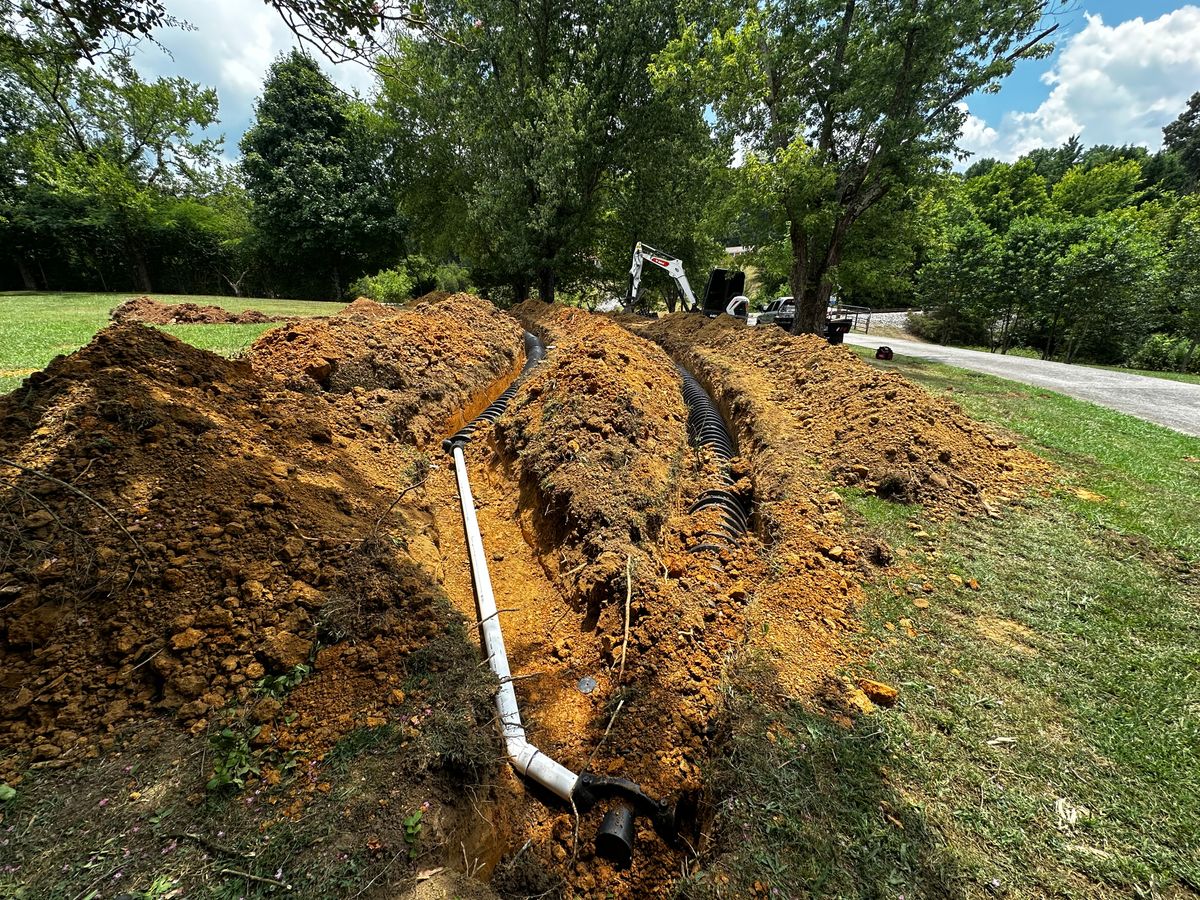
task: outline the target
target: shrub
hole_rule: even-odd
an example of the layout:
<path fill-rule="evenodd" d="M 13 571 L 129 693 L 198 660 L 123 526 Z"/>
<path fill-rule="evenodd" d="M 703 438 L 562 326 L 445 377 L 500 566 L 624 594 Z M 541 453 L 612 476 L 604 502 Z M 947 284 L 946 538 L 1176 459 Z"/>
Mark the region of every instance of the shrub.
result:
<path fill-rule="evenodd" d="M 1156 333 L 1149 336 L 1130 357 L 1127 363 L 1128 367 L 1153 371 L 1200 371 L 1200 354 L 1192 351 L 1192 342 L 1185 337 Z"/>
<path fill-rule="evenodd" d="M 372 276 L 363 276 L 350 285 L 349 290 L 353 296 L 363 296 L 381 303 L 402 303 L 411 298 L 414 286 L 414 280 L 403 265 L 395 268 L 382 270 Z"/>
<path fill-rule="evenodd" d="M 438 267 L 435 274 L 436 290 L 457 293 L 473 290 L 473 286 L 470 277 L 470 272 L 464 267 L 456 263 L 450 262 Z"/>

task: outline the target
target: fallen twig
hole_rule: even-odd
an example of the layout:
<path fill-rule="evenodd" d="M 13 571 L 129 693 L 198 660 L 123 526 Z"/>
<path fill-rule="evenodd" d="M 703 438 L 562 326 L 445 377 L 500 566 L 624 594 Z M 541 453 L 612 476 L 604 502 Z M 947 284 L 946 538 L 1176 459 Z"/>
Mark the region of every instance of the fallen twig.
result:
<path fill-rule="evenodd" d="M 259 883 L 282 887 L 287 887 L 286 882 L 263 876 L 259 876 L 233 869 L 226 868 L 221 870 L 219 874 L 223 876 L 230 876 L 242 878 Z"/>
<path fill-rule="evenodd" d="M 392 502 L 377 519 L 372 531 L 372 538 L 377 534 L 383 521 L 391 512 L 404 496 L 419 487 L 425 484 L 429 477 L 427 474 L 425 477 L 402 490 Z"/>
<path fill-rule="evenodd" d="M 254 855 L 237 852 L 211 841 L 202 835 L 193 832 L 168 832 L 167 837 L 195 842 L 205 849 L 218 855 L 238 859 L 252 859 Z"/>
<path fill-rule="evenodd" d="M 81 497 L 101 511 L 107 517 L 119 528 L 135 547 L 148 569 L 152 567 L 151 562 L 143 547 L 121 521 L 106 507 L 90 495 L 76 486 L 68 482 L 18 463 L 5 457 L 0 457 L 0 463 L 34 476 L 39 477 L 65 488 Z"/>
<path fill-rule="evenodd" d="M 617 717 L 623 707 L 625 700 L 621 699 L 618 703 L 600 740 L 597 745 L 593 750 L 585 764 L 582 771 L 587 771 L 595 757 L 603 746 L 609 735 Z"/>

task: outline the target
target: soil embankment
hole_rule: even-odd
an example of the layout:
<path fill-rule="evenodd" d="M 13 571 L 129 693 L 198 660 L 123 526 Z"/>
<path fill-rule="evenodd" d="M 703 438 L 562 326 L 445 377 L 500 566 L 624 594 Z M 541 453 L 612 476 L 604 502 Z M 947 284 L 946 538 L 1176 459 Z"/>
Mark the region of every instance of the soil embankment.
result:
<path fill-rule="evenodd" d="M 626 321 L 626 326 L 657 342 L 704 382 L 732 424 L 751 470 L 759 533 L 774 574 L 760 583 L 751 612 L 750 647 L 761 649 L 773 662 L 787 693 L 800 698 L 810 697 L 847 659 L 847 639 L 857 628 L 856 608 L 862 599 L 859 568 L 891 563 L 891 549 L 850 537 L 836 485 L 863 489 L 894 501 L 921 503 L 931 516 L 997 512 L 997 505 L 1027 489 L 1045 475 L 1044 463 L 968 417 L 956 405 L 933 397 L 898 375 L 879 372 L 854 357 L 851 352 L 812 336 L 792 336 L 777 328 L 749 328 L 732 318 L 678 314 L 654 321 Z"/>
<path fill-rule="evenodd" d="M 197 781 L 180 787 L 199 803 L 208 778 L 236 778 L 258 794 L 281 790 L 273 816 L 297 816 L 328 787 L 321 760 L 340 740 L 360 729 L 375 729 L 405 748 L 394 755 L 395 791 L 440 771 L 473 782 L 499 762 L 487 680 L 462 619 L 442 594 L 432 514 L 421 486 L 428 465 L 415 440 L 453 427 L 453 410 L 486 392 L 518 362 L 520 328 L 482 301 L 458 298 L 442 307 L 408 311 L 375 321 L 372 345 L 354 339 L 354 318 L 298 323 L 264 335 L 247 361 L 227 361 L 144 325 L 115 325 L 0 400 L 0 526 L 5 563 L 0 582 L 0 666 L 5 703 L 0 713 L 0 778 L 21 790 L 26 771 L 70 779 L 73 766 L 139 745 L 145 734 L 195 736 Z M 331 368 L 388 373 L 370 387 L 320 383 L 304 376 L 312 345 L 336 348 Z M 404 847 L 403 825 L 374 822 L 369 826 Z M 419 385 L 399 377 L 406 359 L 423 371 Z M 265 821 L 255 805 L 240 823 Z M 288 776 L 302 766 L 309 777 Z"/>
<path fill-rule="evenodd" d="M 249 309 L 234 313 L 214 305 L 202 305 L 189 302 L 175 303 L 164 303 L 145 296 L 125 300 L 111 311 L 110 317 L 115 324 L 139 323 L 153 325 L 192 324 L 265 324 L 276 320 L 257 310 Z"/>

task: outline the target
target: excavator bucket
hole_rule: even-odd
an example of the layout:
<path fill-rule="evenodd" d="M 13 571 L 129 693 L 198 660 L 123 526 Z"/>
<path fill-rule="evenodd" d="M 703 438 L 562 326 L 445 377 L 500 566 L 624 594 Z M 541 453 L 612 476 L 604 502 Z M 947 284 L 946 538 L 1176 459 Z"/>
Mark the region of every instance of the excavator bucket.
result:
<path fill-rule="evenodd" d="M 721 268 L 714 268 L 710 274 L 703 296 L 701 308 L 706 315 L 716 315 L 724 312 L 733 298 L 744 293 L 745 283 L 745 272 L 734 272 Z"/>

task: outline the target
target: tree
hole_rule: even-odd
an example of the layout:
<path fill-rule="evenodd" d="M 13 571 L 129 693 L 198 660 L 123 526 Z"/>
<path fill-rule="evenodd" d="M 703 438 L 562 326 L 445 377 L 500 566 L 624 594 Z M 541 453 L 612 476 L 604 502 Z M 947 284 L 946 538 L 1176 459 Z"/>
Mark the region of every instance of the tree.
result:
<path fill-rule="evenodd" d="M 1172 212 L 1167 232 L 1168 252 L 1164 276 L 1165 293 L 1172 308 L 1174 330 L 1190 342 L 1186 354 L 1179 364 L 1179 371 L 1188 371 L 1200 341 L 1200 195 L 1191 195 L 1183 200 Z"/>
<path fill-rule="evenodd" d="M 707 94 L 725 131 L 738 135 L 758 164 L 775 169 L 771 194 L 763 200 L 783 206 L 788 219 L 792 258 L 789 280 L 798 305 L 795 330 L 818 332 L 850 232 L 870 208 L 900 186 L 912 186 L 944 168 L 967 117 L 961 101 L 1010 73 L 1016 60 L 1046 55 L 1053 26 L 1037 31 L 1048 4 L 1043 0 L 974 0 L 950 4 L 926 0 L 822 0 L 801 4 L 778 0 L 750 3 L 716 0 L 656 64 L 661 73 L 695 81 Z"/>
<path fill-rule="evenodd" d="M 78 65 L 67 56 L 50 54 L 44 58 L 9 54 L 0 70 L 0 88 L 20 114 L 0 118 L 0 142 L 6 149 L 3 223 L 25 286 L 33 285 L 32 271 L 49 248 L 75 272 L 91 270 L 105 284 L 105 269 L 127 268 L 137 289 L 151 290 L 152 280 L 148 251 L 157 241 L 154 212 L 166 196 L 203 193 L 216 169 L 220 141 L 193 135 L 216 121 L 216 92 L 177 77 L 145 82 L 132 66 L 128 50 L 114 49 L 95 65 Z"/>
<path fill-rule="evenodd" d="M 1200 90 L 1191 96 L 1185 110 L 1172 122 L 1163 129 L 1164 149 L 1175 153 L 1189 176 L 1191 190 L 1200 184 Z"/>
<path fill-rule="evenodd" d="M 348 281 L 394 260 L 399 254 L 399 221 L 366 107 L 342 96 L 311 57 L 294 50 L 271 65 L 256 111 L 256 119 L 241 141 L 247 193 L 253 203 L 251 217 L 261 251 L 270 258 L 276 279 L 300 295 L 339 297 Z"/>
<path fill-rule="evenodd" d="M 1046 179 L 1036 172 L 1034 162 L 1027 160 L 1020 160 L 1013 164 L 998 164 L 983 175 L 966 181 L 964 193 L 966 198 L 982 221 L 995 232 L 1004 234 L 1017 218 L 1043 214 L 1049 206 Z"/>
<path fill-rule="evenodd" d="M 1080 162 L 1084 155 L 1083 148 L 1078 136 L 1074 135 L 1058 148 L 1038 148 L 1024 155 L 1021 160 L 1031 163 L 1036 173 L 1044 178 L 1049 186 L 1056 184 L 1069 170 Z"/>
<path fill-rule="evenodd" d="M 168 15 L 165 0 L 9 0 L 0 19 L 0 51 L 43 62 L 51 57 L 73 61 L 85 59 L 93 62 L 111 52 L 127 49 L 130 43 L 150 37 L 160 27 L 187 24 Z M 327 57 L 345 60 L 368 60 L 383 49 L 389 33 L 397 29 L 426 31 L 429 27 L 415 5 L 404 0 L 265 0 L 282 18 L 299 39 L 321 50 Z"/>
<path fill-rule="evenodd" d="M 1066 326 L 1066 361 L 1071 362 L 1087 341 L 1099 338 L 1112 349 L 1102 354 L 1092 353 L 1093 358 L 1108 356 L 1118 358 L 1129 340 L 1122 340 L 1123 325 L 1129 323 L 1136 300 L 1152 298 L 1160 264 L 1161 248 L 1146 220 L 1149 211 L 1120 209 L 1080 221 L 1078 234 L 1055 264 L 1061 283 L 1061 317 Z"/>
<path fill-rule="evenodd" d="M 413 189 L 408 212 L 423 233 L 422 246 L 452 249 L 471 260 L 473 274 L 485 283 L 510 285 L 515 299 L 523 299 L 535 284 L 542 300 L 553 302 L 559 283 L 586 280 L 627 267 L 633 239 L 660 240 L 657 235 L 634 233 L 633 223 L 613 219 L 613 211 L 641 204 L 673 222 L 658 234 L 679 241 L 682 217 L 699 210 L 704 194 L 679 190 L 698 183 L 688 165 L 704 166 L 709 139 L 697 98 L 655 90 L 646 71 L 651 59 L 677 31 L 673 7 L 642 0 L 616 5 L 603 0 L 517 4 L 495 0 L 440 0 L 424 7 L 429 23 L 446 41 L 424 34 L 402 37 L 385 65 L 381 111 L 394 124 L 392 159 L 397 176 Z M 591 251 L 600 244 L 608 259 L 598 262 Z"/>
<path fill-rule="evenodd" d="M 1131 160 L 1104 163 L 1091 168 L 1079 166 L 1069 170 L 1054 187 L 1052 198 L 1054 205 L 1070 216 L 1092 217 L 1126 206 L 1133 205 L 1142 197 L 1138 187 L 1142 180 L 1142 168 L 1139 162 Z"/>

